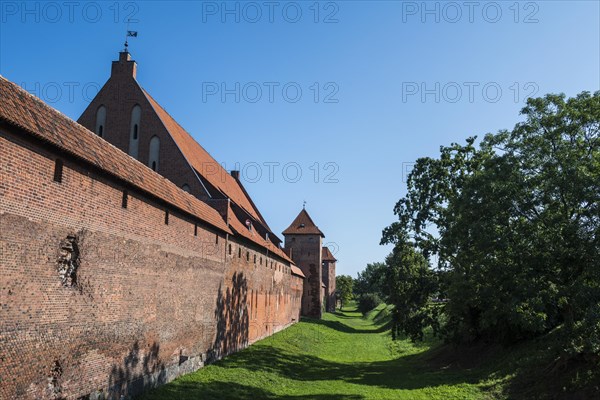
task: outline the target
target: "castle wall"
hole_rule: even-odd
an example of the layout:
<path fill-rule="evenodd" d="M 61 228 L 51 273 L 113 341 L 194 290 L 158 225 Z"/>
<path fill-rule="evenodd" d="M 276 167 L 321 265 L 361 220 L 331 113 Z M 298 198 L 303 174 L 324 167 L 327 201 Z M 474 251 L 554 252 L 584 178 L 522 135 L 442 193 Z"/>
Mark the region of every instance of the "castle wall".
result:
<path fill-rule="evenodd" d="M 162 384 L 284 328 L 299 319 L 302 279 L 290 273 L 289 266 L 265 254 L 266 250 L 254 247 L 206 225 L 200 224 L 128 187 L 127 208 L 122 208 L 123 188 L 116 180 L 65 157 L 61 184 L 53 181 L 55 159 L 64 155 L 3 125 L 0 133 L 0 398 L 50 399 L 59 398 L 75 399 L 82 396 L 113 398 L 138 393 L 145 388 Z"/>

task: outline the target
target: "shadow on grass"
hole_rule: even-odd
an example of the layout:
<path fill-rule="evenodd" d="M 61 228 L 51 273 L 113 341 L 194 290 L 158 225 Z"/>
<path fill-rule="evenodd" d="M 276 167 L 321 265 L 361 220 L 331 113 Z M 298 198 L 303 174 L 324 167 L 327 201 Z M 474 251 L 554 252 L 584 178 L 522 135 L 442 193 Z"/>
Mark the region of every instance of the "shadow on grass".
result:
<path fill-rule="evenodd" d="M 321 319 L 321 320 L 316 319 L 302 318 L 302 322 L 318 325 L 324 326 L 337 331 L 345 333 L 380 333 L 385 331 L 390 328 L 390 324 L 386 323 L 380 326 L 376 327 L 372 329 L 362 329 L 353 327 L 338 321 L 326 320 Z M 354 317 L 352 319 L 356 320 L 358 318 Z"/>
<path fill-rule="evenodd" d="M 275 394 L 262 388 L 230 382 L 214 381 L 209 382 L 182 382 L 175 385 L 171 385 L 164 387 L 147 397 L 149 399 L 192 399 L 215 400 L 233 400 L 244 399 L 267 400 L 277 399 L 292 400 L 306 399 L 323 400 L 364 400 L 363 396 L 354 395 L 324 394 L 296 395 L 285 395 Z"/>
<path fill-rule="evenodd" d="M 393 360 L 376 362 L 350 363 L 342 363 L 325 360 L 311 355 L 301 354 L 295 354 L 275 348 L 263 346 L 257 346 L 231 356 L 217 364 L 220 368 L 242 368 L 251 371 L 259 371 L 277 375 L 289 379 L 299 381 L 343 381 L 359 385 L 374 386 L 391 389 L 418 389 L 443 385 L 451 385 L 465 383 L 477 383 L 483 376 L 463 370 L 454 372 L 439 368 L 433 368 L 424 364 L 423 355 L 419 354 L 406 356 Z"/>

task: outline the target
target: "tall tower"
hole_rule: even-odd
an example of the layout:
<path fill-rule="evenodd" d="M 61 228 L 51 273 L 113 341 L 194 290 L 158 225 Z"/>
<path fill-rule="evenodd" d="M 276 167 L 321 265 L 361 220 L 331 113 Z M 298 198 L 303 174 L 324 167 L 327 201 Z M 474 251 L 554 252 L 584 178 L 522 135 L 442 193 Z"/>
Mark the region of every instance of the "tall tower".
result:
<path fill-rule="evenodd" d="M 328 247 L 322 247 L 322 279 L 325 286 L 325 308 L 327 312 L 335 312 L 336 300 L 335 296 L 336 284 L 336 264 L 337 260 L 330 251 Z"/>
<path fill-rule="evenodd" d="M 316 318 L 320 318 L 322 314 L 324 294 L 322 275 L 322 240 L 325 236 L 314 223 L 305 209 L 302 209 L 290 226 L 282 232 L 285 238 L 285 250 L 291 257 L 296 264 L 302 271 L 306 277 L 302 298 L 301 315 Z"/>

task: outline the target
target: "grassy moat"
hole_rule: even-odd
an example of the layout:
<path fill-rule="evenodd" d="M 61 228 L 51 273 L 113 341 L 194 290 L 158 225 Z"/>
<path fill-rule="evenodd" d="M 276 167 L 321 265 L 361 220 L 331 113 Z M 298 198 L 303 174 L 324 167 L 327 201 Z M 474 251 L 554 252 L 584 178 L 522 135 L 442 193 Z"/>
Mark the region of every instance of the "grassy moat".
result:
<path fill-rule="evenodd" d="M 284 331 L 265 339 L 234 355 L 145 394 L 141 399 L 315 399 L 319 400 L 370 399 L 438 399 L 443 400 L 460 399 L 567 398 L 577 398 L 561 392 L 560 382 L 554 379 L 554 389 L 539 379 L 542 372 L 530 373 L 545 362 L 543 343 L 530 343 L 514 347 L 509 352 L 497 347 L 482 346 L 465 349 L 450 348 L 430 338 L 421 343 L 414 344 L 409 339 L 392 341 L 388 326 L 388 310 L 383 304 L 364 317 L 351 306 L 333 314 L 325 314 L 322 320 L 305 319 Z"/>

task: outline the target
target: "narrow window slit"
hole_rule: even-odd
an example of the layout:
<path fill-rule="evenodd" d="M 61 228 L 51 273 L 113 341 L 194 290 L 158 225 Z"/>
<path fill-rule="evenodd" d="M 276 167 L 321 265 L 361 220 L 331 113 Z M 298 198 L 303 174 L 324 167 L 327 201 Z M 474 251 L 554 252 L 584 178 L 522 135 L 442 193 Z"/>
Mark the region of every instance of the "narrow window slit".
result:
<path fill-rule="evenodd" d="M 55 161 L 54 175 L 53 180 L 58 183 L 62 183 L 63 166 L 63 162 L 61 159 L 57 158 Z"/>
<path fill-rule="evenodd" d="M 124 190 L 122 194 L 122 208 L 127 209 L 128 205 L 128 191 L 126 190 Z"/>

